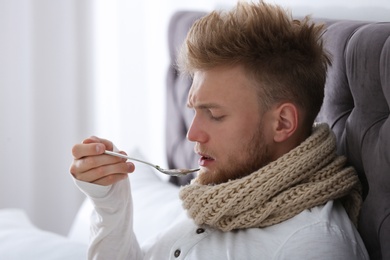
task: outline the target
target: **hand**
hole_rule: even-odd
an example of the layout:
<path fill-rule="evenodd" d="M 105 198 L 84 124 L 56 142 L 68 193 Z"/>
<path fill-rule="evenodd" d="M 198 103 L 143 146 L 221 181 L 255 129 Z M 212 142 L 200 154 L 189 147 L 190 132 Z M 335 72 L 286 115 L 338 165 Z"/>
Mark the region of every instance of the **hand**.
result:
<path fill-rule="evenodd" d="M 124 159 L 104 154 L 105 150 L 113 151 L 113 145 L 110 141 L 93 136 L 86 139 L 80 144 L 74 145 L 72 152 L 74 159 L 70 167 L 70 171 L 74 178 L 78 180 L 106 186 L 117 182 L 123 179 L 127 178 L 128 174 L 134 171 L 135 168 L 133 163 L 128 162 Z"/>

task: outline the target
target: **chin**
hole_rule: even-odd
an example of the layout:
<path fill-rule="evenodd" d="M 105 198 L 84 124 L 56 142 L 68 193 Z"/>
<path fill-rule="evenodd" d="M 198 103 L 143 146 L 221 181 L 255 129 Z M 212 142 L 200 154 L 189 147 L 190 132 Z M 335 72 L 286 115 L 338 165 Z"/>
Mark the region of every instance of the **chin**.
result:
<path fill-rule="evenodd" d="M 197 180 L 199 184 L 206 185 L 216 185 L 220 184 L 225 183 L 231 180 L 236 180 L 247 176 L 261 168 L 260 164 L 240 164 L 231 164 L 228 168 L 211 170 L 206 168 L 201 168 L 198 175 Z"/>
<path fill-rule="evenodd" d="M 220 170 L 216 170 L 212 171 L 207 169 L 201 169 L 198 174 L 197 179 L 198 183 L 202 185 L 216 185 L 227 182 L 228 181 L 233 178 L 230 177 L 232 176 L 226 176 L 225 172 Z"/>

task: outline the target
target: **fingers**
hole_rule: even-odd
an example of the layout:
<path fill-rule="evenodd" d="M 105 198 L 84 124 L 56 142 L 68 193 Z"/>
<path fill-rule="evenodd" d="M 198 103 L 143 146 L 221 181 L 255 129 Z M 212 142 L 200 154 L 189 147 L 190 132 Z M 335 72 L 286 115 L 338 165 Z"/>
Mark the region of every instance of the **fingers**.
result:
<path fill-rule="evenodd" d="M 113 145 L 110 141 L 96 137 L 89 137 L 80 144 L 76 144 L 72 149 L 72 153 L 74 158 L 70 168 L 70 171 L 74 178 L 79 179 L 77 180 L 103 185 L 109 185 L 128 177 L 127 174 L 133 172 L 135 168 L 133 163 L 128 162 L 124 159 L 104 154 L 104 150 L 112 150 Z"/>
<path fill-rule="evenodd" d="M 104 178 L 111 175 L 119 174 L 126 175 L 134 171 L 134 163 L 122 161 L 116 162 L 116 159 L 114 162 L 110 162 L 106 164 L 102 164 L 99 161 L 99 166 L 92 168 L 86 168 L 80 171 L 80 167 L 76 170 L 71 169 L 71 172 L 74 177 L 79 180 L 82 181 L 94 183 L 100 179 Z M 104 155 L 104 157 L 109 157 L 111 156 Z M 90 157 L 86 158 L 90 160 Z M 104 161 L 103 159 L 100 161 Z"/>
<path fill-rule="evenodd" d="M 108 155 L 104 155 L 90 156 L 84 157 L 80 159 L 75 159 L 70 167 L 70 171 L 74 178 L 81 181 L 93 183 L 103 185 L 109 185 L 114 183 L 127 177 L 127 174 L 134 172 L 135 168 L 134 164 L 123 159 Z"/>

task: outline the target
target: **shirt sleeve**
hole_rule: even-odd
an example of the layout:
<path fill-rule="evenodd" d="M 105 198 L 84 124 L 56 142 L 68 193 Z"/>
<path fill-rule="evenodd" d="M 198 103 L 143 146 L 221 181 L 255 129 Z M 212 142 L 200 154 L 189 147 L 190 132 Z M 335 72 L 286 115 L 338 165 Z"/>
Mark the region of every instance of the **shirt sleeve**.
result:
<path fill-rule="evenodd" d="M 109 186 L 102 186 L 76 180 L 74 181 L 79 188 L 92 202 L 94 209 L 91 218 L 90 245 L 88 251 L 88 259 L 143 259 L 141 250 L 133 229 L 133 204 L 131 194 L 131 190 L 128 178 L 119 182 Z"/>

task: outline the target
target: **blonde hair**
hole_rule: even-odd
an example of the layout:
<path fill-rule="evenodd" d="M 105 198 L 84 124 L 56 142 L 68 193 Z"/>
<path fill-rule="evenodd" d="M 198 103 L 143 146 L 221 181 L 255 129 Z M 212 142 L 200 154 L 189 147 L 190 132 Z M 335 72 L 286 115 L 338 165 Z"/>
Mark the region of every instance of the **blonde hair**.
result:
<path fill-rule="evenodd" d="M 198 20 L 193 25 L 179 54 L 179 70 L 190 75 L 199 70 L 206 70 L 219 66 L 232 66 L 239 65 L 243 66 L 249 77 L 255 81 L 261 101 L 262 106 L 265 110 L 275 103 L 287 101 L 292 102 L 304 110 L 306 117 L 304 121 L 307 128 L 311 127 L 321 107 L 323 101 L 327 67 L 330 63 L 330 59 L 322 44 L 321 37 L 323 30 L 323 25 L 316 25 L 307 17 L 302 20 L 296 20 L 287 12 L 279 6 L 267 4 L 262 1 L 257 3 L 238 2 L 235 8 L 227 12 L 219 11 L 214 11 Z"/>

